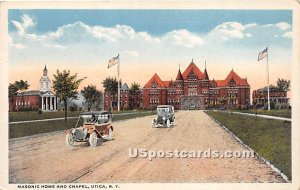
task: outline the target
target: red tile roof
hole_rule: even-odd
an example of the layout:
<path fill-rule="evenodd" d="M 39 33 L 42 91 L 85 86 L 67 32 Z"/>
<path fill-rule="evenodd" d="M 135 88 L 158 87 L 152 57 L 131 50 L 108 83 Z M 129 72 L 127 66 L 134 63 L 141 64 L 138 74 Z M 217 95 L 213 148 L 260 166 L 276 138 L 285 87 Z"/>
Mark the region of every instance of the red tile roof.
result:
<path fill-rule="evenodd" d="M 205 67 L 204 74 L 204 79 L 209 80 L 208 74 L 206 69 Z"/>
<path fill-rule="evenodd" d="M 160 88 L 166 88 L 165 84 L 164 83 L 156 73 L 155 73 L 153 77 L 145 84 L 144 88 L 152 88 L 152 83 L 155 82 L 157 83 L 157 87 Z"/>
<path fill-rule="evenodd" d="M 165 87 L 169 87 L 171 81 L 163 81 L 163 84 L 164 82 Z"/>
<path fill-rule="evenodd" d="M 176 79 L 177 80 L 183 80 L 183 77 L 179 68 L 178 73 Z"/>
<path fill-rule="evenodd" d="M 237 87 L 238 86 L 249 86 L 249 85 L 246 78 L 242 78 L 237 75 L 233 70 L 233 68 L 230 73 L 227 76 L 225 80 L 215 80 L 216 83 L 218 87 L 228 86 L 231 79 L 233 79 L 235 82 Z"/>
<path fill-rule="evenodd" d="M 189 66 L 187 68 L 183 73 L 183 78 L 186 79 L 187 79 L 188 74 L 189 75 L 192 70 L 193 70 L 193 72 L 197 75 L 199 79 L 204 79 L 204 75 L 200 70 L 195 64 L 194 62 L 191 62 Z"/>

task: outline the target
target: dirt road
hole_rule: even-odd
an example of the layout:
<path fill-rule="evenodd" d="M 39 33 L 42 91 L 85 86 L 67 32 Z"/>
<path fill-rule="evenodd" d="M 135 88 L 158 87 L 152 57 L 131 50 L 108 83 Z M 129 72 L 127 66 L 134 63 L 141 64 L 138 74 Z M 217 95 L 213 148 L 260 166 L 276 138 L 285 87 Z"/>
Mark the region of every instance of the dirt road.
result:
<path fill-rule="evenodd" d="M 151 116 L 123 121 L 114 124 L 114 140 L 101 143 L 95 148 L 89 147 L 87 143 L 78 143 L 73 147 L 69 147 L 65 145 L 65 136 L 64 132 L 58 132 L 35 136 L 10 140 L 9 146 L 9 170 L 10 183 L 42 183 L 59 182 L 63 183 L 74 182 L 91 182 L 95 183 L 100 182 L 283 182 L 283 180 L 266 165 L 254 158 L 153 158 L 151 162 L 146 158 L 131 158 L 129 155 L 129 148 L 143 148 L 149 150 L 180 150 L 191 151 L 206 150 L 210 149 L 220 151 L 230 150 L 234 151 L 246 149 L 242 146 L 202 111 L 181 111 L 175 113 L 176 119 L 176 125 L 172 128 L 151 128 Z"/>

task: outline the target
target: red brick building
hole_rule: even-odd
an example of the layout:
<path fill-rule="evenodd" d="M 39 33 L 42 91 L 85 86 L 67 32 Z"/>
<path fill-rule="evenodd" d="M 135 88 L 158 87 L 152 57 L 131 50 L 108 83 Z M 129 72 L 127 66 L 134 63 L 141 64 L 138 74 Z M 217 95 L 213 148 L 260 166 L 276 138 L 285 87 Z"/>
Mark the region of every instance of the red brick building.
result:
<path fill-rule="evenodd" d="M 133 94 L 132 92 L 131 94 L 128 86 L 125 82 L 120 89 L 120 110 L 135 109 L 143 108 L 142 107 L 142 100 L 143 96 L 142 95 L 142 91 L 139 91 Z M 118 99 L 117 94 L 113 95 L 107 92 L 105 92 L 104 95 L 104 102 L 103 100 L 104 106 L 104 110 L 108 110 L 111 109 L 112 106 L 113 110 L 117 110 L 117 103 Z"/>
<path fill-rule="evenodd" d="M 19 93 L 15 96 L 9 98 L 9 111 L 35 111 L 40 109 L 42 111 L 57 111 L 57 98 L 53 92 L 51 92 L 51 82 L 48 76 L 48 71 L 46 66 L 45 64 L 45 68 L 44 68 L 42 77 L 40 79 L 40 90 L 34 90 L 28 91 L 21 93 Z"/>
<path fill-rule="evenodd" d="M 206 68 L 205 68 L 203 72 L 197 67 L 193 61 L 192 61 L 182 74 L 179 68 L 176 78 L 176 80 L 164 81 L 155 73 L 153 77 L 147 82 L 143 88 L 143 107 L 152 109 L 164 104 L 173 105 L 177 109 L 206 109 L 214 107 L 237 108 L 246 108 L 250 103 L 250 86 L 248 83 L 246 78 L 242 78 L 237 74 L 232 69 L 224 80 L 210 80 Z"/>
<path fill-rule="evenodd" d="M 287 96 L 287 91 L 284 91 L 275 86 L 271 85 L 270 85 L 269 89 L 270 95 L 270 105 L 272 109 L 277 108 L 287 108 L 289 105 L 289 99 Z M 253 105 L 257 107 L 267 107 L 268 100 L 267 91 L 267 86 L 253 91 L 252 95 Z"/>

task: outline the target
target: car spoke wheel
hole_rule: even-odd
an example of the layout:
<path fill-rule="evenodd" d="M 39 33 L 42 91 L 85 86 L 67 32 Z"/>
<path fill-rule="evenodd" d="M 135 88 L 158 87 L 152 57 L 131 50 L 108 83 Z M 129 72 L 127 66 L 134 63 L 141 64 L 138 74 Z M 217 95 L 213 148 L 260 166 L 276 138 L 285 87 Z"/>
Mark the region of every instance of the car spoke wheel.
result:
<path fill-rule="evenodd" d="M 72 146 L 74 143 L 73 135 L 69 133 L 69 134 L 66 135 L 66 144 L 70 146 Z"/>
<path fill-rule="evenodd" d="M 170 120 L 168 118 L 167 123 L 167 127 L 170 128 L 171 126 Z"/>
<path fill-rule="evenodd" d="M 89 145 L 93 147 L 95 147 L 97 144 L 97 136 L 96 132 L 94 132 L 90 134 L 89 141 Z"/>
<path fill-rule="evenodd" d="M 113 132 L 112 128 L 109 128 L 109 130 L 107 140 L 112 140 L 113 136 Z"/>

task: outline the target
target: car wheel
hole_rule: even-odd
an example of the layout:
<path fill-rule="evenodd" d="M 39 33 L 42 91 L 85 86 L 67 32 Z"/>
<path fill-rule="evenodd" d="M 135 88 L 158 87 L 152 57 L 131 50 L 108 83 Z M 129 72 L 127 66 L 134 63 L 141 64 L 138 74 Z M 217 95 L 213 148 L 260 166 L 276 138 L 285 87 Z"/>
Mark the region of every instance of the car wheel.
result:
<path fill-rule="evenodd" d="M 156 122 L 152 121 L 152 128 L 155 128 L 155 123 Z"/>
<path fill-rule="evenodd" d="M 89 141 L 89 145 L 92 147 L 96 147 L 97 143 L 97 136 L 96 132 L 94 132 L 90 134 Z"/>
<path fill-rule="evenodd" d="M 109 128 L 109 130 L 107 140 L 112 140 L 113 136 L 113 132 L 112 128 Z"/>
<path fill-rule="evenodd" d="M 170 120 L 168 118 L 167 123 L 167 127 L 170 128 L 171 126 Z"/>
<path fill-rule="evenodd" d="M 70 146 L 72 146 L 74 143 L 73 135 L 69 133 L 70 134 L 66 134 L 66 144 Z"/>

